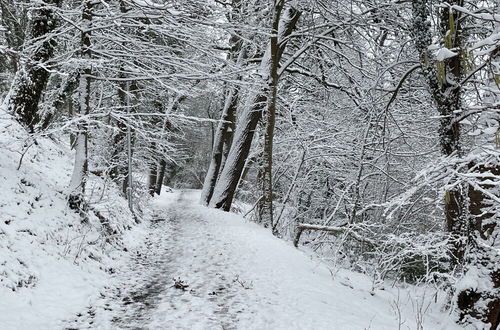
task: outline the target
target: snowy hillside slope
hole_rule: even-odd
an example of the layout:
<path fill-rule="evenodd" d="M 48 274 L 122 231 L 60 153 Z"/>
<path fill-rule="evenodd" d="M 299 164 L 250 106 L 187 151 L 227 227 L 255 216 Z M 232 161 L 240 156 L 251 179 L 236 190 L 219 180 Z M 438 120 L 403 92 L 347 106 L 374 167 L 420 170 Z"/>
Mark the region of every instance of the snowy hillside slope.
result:
<path fill-rule="evenodd" d="M 120 264 L 119 259 L 126 260 L 126 247 L 133 244 L 134 236 L 141 235 L 140 230 L 126 231 L 133 226 L 133 220 L 125 201 L 117 194 L 112 185 L 97 177 L 92 177 L 89 184 L 88 195 L 91 207 L 110 221 L 104 226 L 96 216 L 90 216 L 88 223 L 81 223 L 80 217 L 67 206 L 66 198 L 74 157 L 67 144 L 62 142 L 67 137 L 40 138 L 35 141 L 31 140 L 23 128 L 7 114 L 0 110 L 0 298 L 0 329 L 57 329 L 60 319 L 72 315 L 88 303 L 89 297 L 96 295 L 98 291 Z"/>
<path fill-rule="evenodd" d="M 137 257 L 118 276 L 117 286 L 111 288 L 89 307 L 90 313 L 75 319 L 70 325 L 77 329 L 146 329 L 150 330 L 181 329 L 307 329 L 354 330 L 371 329 L 382 330 L 405 329 L 459 329 L 448 315 L 441 311 L 443 296 L 430 288 L 409 286 L 397 288 L 388 282 L 384 290 L 371 291 L 373 281 L 365 275 L 341 269 L 334 269 L 308 251 L 296 249 L 291 244 L 275 237 L 268 230 L 246 220 L 238 215 L 208 208 L 198 205 L 200 191 L 176 191 L 162 194 L 154 200 L 153 206 L 156 220 L 145 245 L 136 250 Z"/>

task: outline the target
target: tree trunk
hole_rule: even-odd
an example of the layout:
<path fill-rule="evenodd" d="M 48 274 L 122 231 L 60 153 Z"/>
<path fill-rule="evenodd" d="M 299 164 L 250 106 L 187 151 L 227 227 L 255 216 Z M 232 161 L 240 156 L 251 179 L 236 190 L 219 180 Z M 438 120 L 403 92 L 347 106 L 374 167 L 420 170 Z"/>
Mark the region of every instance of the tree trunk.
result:
<path fill-rule="evenodd" d="M 72 97 L 69 99 L 68 106 L 68 115 L 70 118 L 74 116 L 74 101 Z M 72 151 L 75 147 L 76 143 L 76 135 L 74 132 L 70 132 L 69 140 L 70 144 L 70 148 Z"/>
<path fill-rule="evenodd" d="M 134 188 L 133 183 L 133 155 L 132 136 L 132 132 L 130 120 L 129 116 L 127 126 L 127 163 L 126 174 L 124 182 L 124 191 L 126 194 L 130 211 L 134 214 L 133 203 L 133 192 Z M 127 114 L 131 113 L 129 107 L 127 107 Z M 129 103 L 131 102 L 126 102 Z"/>
<path fill-rule="evenodd" d="M 201 204 L 208 205 L 212 197 L 215 186 L 221 170 L 224 166 L 232 144 L 233 136 L 235 125 L 236 111 L 239 99 L 239 87 L 235 86 L 229 86 L 221 116 L 221 120 L 218 125 L 213 140 L 213 146 L 211 159 L 203 185 L 201 197 Z M 246 53 L 243 47 L 243 42 L 238 34 L 233 34 L 230 39 L 230 43 L 231 49 L 227 57 L 228 60 L 233 60 L 236 64 L 241 63 L 242 59 L 246 58 Z M 233 13 L 241 14 L 240 0 L 233 0 Z"/>
<path fill-rule="evenodd" d="M 500 318 L 500 272 L 498 251 L 494 251 L 490 238 L 495 230 L 498 220 L 496 215 L 486 211 L 490 206 L 485 193 L 491 186 L 485 183 L 480 183 L 475 186 L 460 184 L 445 193 L 445 208 L 446 230 L 451 233 L 454 239 L 451 247 L 453 266 L 464 266 L 467 271 L 466 275 L 483 284 L 479 287 L 466 287 L 457 292 L 457 306 L 460 311 L 460 320 L 464 322 L 474 322 L 471 318 L 490 323 L 492 329 L 497 329 Z M 460 125 L 457 119 L 462 111 L 460 82 L 466 70 L 459 55 L 440 61 L 436 60 L 433 66 L 430 65 L 430 57 L 428 49 L 432 42 L 427 19 L 429 15 L 429 1 L 413 0 L 415 42 L 421 57 L 423 69 L 441 117 L 439 131 L 441 151 L 444 156 L 460 156 Z M 463 19 L 458 11 L 453 11 L 449 5 L 463 6 L 463 0 L 450 1 L 441 8 L 441 36 L 444 40 L 444 46 L 459 53 L 463 50 L 462 23 Z M 497 178 L 500 173 L 498 166 L 488 167 L 471 164 L 472 173 L 490 172 Z"/>
<path fill-rule="evenodd" d="M 127 126 L 120 117 L 119 119 L 116 120 L 116 125 L 117 131 L 113 137 L 113 150 L 110 162 L 111 167 L 109 171 L 109 175 L 112 180 L 117 184 L 121 184 L 123 187 L 123 183 L 122 181 L 125 175 L 125 171 L 123 163 L 122 156 L 125 150 L 125 140 L 126 136 Z M 127 106 L 126 85 L 125 83 L 121 83 L 117 91 L 119 101 L 124 113 Z M 125 78 L 125 74 L 121 73 L 120 78 Z"/>
<path fill-rule="evenodd" d="M 262 210 L 261 216 L 265 226 L 268 226 L 276 236 L 276 227 L 273 221 L 273 184 L 272 180 L 273 148 L 273 142 L 275 123 L 276 111 L 278 78 L 279 54 L 278 35 L 279 21 L 275 20 L 273 23 L 273 34 L 270 40 L 270 52 L 271 56 L 270 77 L 270 92 L 268 98 L 268 105 L 266 113 L 266 126 L 264 139 L 263 162 L 263 187 Z"/>
<path fill-rule="evenodd" d="M 256 126 L 262 115 L 267 103 L 272 84 L 271 77 L 273 64 L 279 63 L 283 51 L 286 46 L 286 42 L 280 42 L 279 47 L 278 56 L 273 59 L 271 45 L 268 46 L 261 62 L 258 72 L 258 79 L 265 83 L 255 90 L 251 91 L 235 132 L 233 144 L 227 158 L 227 160 L 214 189 L 213 195 L 210 201 L 210 206 L 229 211 L 231 206 L 234 195 L 247 158 L 250 150 Z M 286 37 L 291 34 L 300 16 L 299 12 L 292 8 L 288 9 L 288 14 L 282 17 L 283 2 L 280 1 L 274 9 L 273 20 L 273 27 L 280 25 L 278 29 L 280 34 L 278 37 L 278 42 L 282 40 Z"/>
<path fill-rule="evenodd" d="M 227 156 L 227 153 L 230 149 L 232 138 L 232 128 L 234 125 L 235 114 L 238 100 L 238 90 L 236 87 L 230 89 L 227 96 L 221 118 L 221 120 L 218 125 L 214 140 L 211 161 L 205 177 L 201 198 L 201 203 L 204 205 L 208 205 L 212 197 L 213 191 L 220 173 L 220 169 L 223 168 L 223 163 Z"/>
<path fill-rule="evenodd" d="M 127 81 L 126 84 L 126 109 L 127 113 L 126 134 L 126 140 L 127 166 L 123 167 L 124 171 L 123 192 L 127 198 L 130 210 L 134 213 L 133 206 L 133 192 L 134 188 L 133 183 L 133 157 L 134 149 L 133 145 L 134 143 L 132 124 L 130 113 L 132 109 L 134 109 L 136 101 L 139 99 L 138 95 L 138 87 L 136 83 Z M 130 97 L 133 95 L 133 98 Z"/>
<path fill-rule="evenodd" d="M 237 127 L 233 144 L 224 167 L 217 182 L 209 205 L 213 207 L 220 208 L 226 211 L 230 210 L 231 205 L 238 182 L 250 150 L 255 128 L 260 118 L 266 98 L 262 91 L 253 94 L 249 101 Z"/>
<path fill-rule="evenodd" d="M 118 118 L 116 121 L 117 132 L 113 135 L 113 150 L 110 162 L 109 176 L 117 185 L 121 186 L 122 193 L 126 196 L 126 191 L 128 184 L 128 180 L 125 179 L 127 170 L 126 169 L 124 163 L 123 155 L 125 151 L 128 125 L 124 123 L 123 118 Z M 122 109 L 122 115 L 127 112 L 128 100 L 128 86 L 126 80 L 125 68 L 121 64 L 118 70 L 119 72 L 118 76 L 120 80 L 117 87 L 117 96 Z M 124 1 L 120 0 L 119 5 L 121 13 L 125 14 L 128 10 Z"/>
<path fill-rule="evenodd" d="M 460 312 L 460 320 L 467 321 L 470 316 L 491 325 L 491 329 L 496 329 L 500 324 L 500 256 L 494 245 L 494 241 L 500 232 L 498 215 L 491 211 L 495 203 L 487 194 L 498 195 L 494 182 L 500 177 L 500 166 L 470 163 L 469 166 L 472 173 L 480 174 L 478 182 L 474 185 L 469 185 L 468 191 L 470 219 L 467 258 L 467 270 L 472 272 L 472 279 L 483 285 L 476 287 L 468 287 L 458 292 L 457 302 Z"/>
<path fill-rule="evenodd" d="M 223 141 L 224 141 L 222 149 L 222 157 L 219 169 L 217 175 L 220 175 L 220 169 L 224 168 L 229 153 L 231 148 L 234 136 L 234 133 L 236 125 L 235 120 L 236 122 L 236 112 L 239 96 L 237 95 L 234 101 L 234 108 L 231 112 L 231 116 L 228 117 L 228 122 L 229 120 L 228 126 L 225 131 Z M 234 92 L 238 93 L 239 91 L 237 90 Z M 213 187 L 212 190 L 213 192 Z"/>
<path fill-rule="evenodd" d="M 460 155 L 460 125 L 457 119 L 462 108 L 460 79 L 463 75 L 464 68 L 459 55 L 440 61 L 432 61 L 428 48 L 432 43 L 428 18 L 430 14 L 428 0 L 413 0 L 415 42 L 421 58 L 423 70 L 441 118 L 439 132 L 441 151 L 444 156 Z M 465 188 L 459 185 L 455 188 L 446 192 L 444 209 L 446 228 L 454 237 L 454 242 L 451 249 L 454 264 L 461 264 L 463 260 L 464 247 L 462 237 L 464 233 L 467 217 L 465 207 Z M 444 46 L 449 49 L 454 48 L 462 49 L 463 45 L 461 33 L 461 18 L 459 12 L 455 11 L 450 12 L 450 7 L 444 6 L 441 10 L 441 36 L 444 41 Z M 451 1 L 452 5 L 461 5 L 462 0 Z"/>
<path fill-rule="evenodd" d="M 40 114 L 38 111 L 38 105 L 50 75 L 48 71 L 38 63 L 46 64 L 53 56 L 54 50 L 56 45 L 54 39 L 45 37 L 55 29 L 58 23 L 58 19 L 51 6 L 60 7 L 62 0 L 44 0 L 38 5 L 39 7 L 33 11 L 29 27 L 29 40 L 40 43 L 31 54 L 24 54 L 25 60 L 17 72 L 5 102 L 7 106 L 7 111 L 14 114 L 18 121 L 26 127 L 30 133 L 34 132 L 36 126 L 40 120 Z"/>
<path fill-rule="evenodd" d="M 78 124 L 78 130 L 76 139 L 75 154 L 75 161 L 74 168 L 70 184 L 69 207 L 75 210 L 85 211 L 84 199 L 85 189 L 88 173 L 88 128 L 87 117 L 82 122 Z M 85 1 L 82 15 L 83 27 L 81 38 L 82 50 L 82 59 L 87 61 L 86 66 L 80 75 L 79 84 L 79 115 L 86 116 L 90 113 L 90 104 L 91 78 L 92 70 L 90 61 L 91 57 L 91 38 L 90 29 L 92 21 L 92 1 Z"/>
<path fill-rule="evenodd" d="M 157 176 L 157 180 L 156 184 L 155 189 L 156 194 L 160 195 L 162 186 L 165 179 L 165 175 L 167 171 L 167 164 L 166 157 L 161 156 L 160 164 Z M 178 95 L 173 101 L 170 107 L 170 109 L 166 109 L 165 114 L 176 111 L 180 105 L 187 97 L 186 95 Z M 166 132 L 172 132 L 176 130 L 176 129 L 169 120 L 166 115 L 162 127 L 162 132 L 161 136 L 163 137 Z"/>
<path fill-rule="evenodd" d="M 161 193 L 161 187 L 162 189 L 165 174 L 167 162 L 163 159 L 160 162 L 159 170 L 158 172 L 156 186 L 155 191 L 157 195 L 160 195 Z"/>
<path fill-rule="evenodd" d="M 149 167 L 148 187 L 148 191 L 151 196 L 154 196 L 156 189 L 157 182 L 158 168 L 157 163 L 153 158 L 150 162 Z M 156 143 L 152 142 L 150 147 L 153 152 L 156 148 Z"/>

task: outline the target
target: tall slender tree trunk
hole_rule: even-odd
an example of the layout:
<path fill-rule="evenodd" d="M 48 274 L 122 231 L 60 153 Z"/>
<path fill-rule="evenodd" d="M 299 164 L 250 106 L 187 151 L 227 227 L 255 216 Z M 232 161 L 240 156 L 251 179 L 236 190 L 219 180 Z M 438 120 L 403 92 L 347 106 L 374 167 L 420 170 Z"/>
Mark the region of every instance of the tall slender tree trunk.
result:
<path fill-rule="evenodd" d="M 88 127 L 87 118 L 84 118 L 78 125 L 78 130 L 75 143 L 75 163 L 70 185 L 69 206 L 73 209 L 81 212 L 85 211 L 84 199 L 85 189 L 88 173 Z M 82 59 L 87 61 L 80 75 L 79 82 L 79 106 L 78 111 L 80 116 L 88 116 L 90 112 L 91 82 L 92 67 L 90 61 L 92 56 L 91 49 L 91 34 L 90 30 L 92 22 L 92 1 L 89 0 L 84 2 L 83 7 L 82 18 L 83 26 L 81 38 L 82 50 L 81 48 Z"/>
<path fill-rule="evenodd" d="M 149 163 L 148 187 L 148 191 L 151 196 L 154 196 L 157 188 L 158 170 L 158 157 L 157 144 L 154 140 L 150 143 L 149 152 L 150 156 Z M 160 120 L 153 119 L 152 125 L 157 128 L 161 124 Z M 157 102 L 155 105 L 156 110 L 161 112 L 162 108 L 161 103 Z"/>
<path fill-rule="evenodd" d="M 243 110 L 234 135 L 234 140 L 226 161 L 216 185 L 209 205 L 229 212 L 234 195 L 247 158 L 249 153 L 257 124 L 267 106 L 272 84 L 273 63 L 278 64 L 287 42 L 281 42 L 279 45 L 278 57 L 273 59 L 271 45 L 269 44 L 263 57 L 257 74 L 259 79 L 263 84 L 255 90 L 251 91 Z M 279 26 L 278 30 L 273 28 L 273 32 L 279 31 L 278 41 L 282 41 L 286 37 L 291 34 L 298 20 L 300 13 L 293 8 L 287 9 L 287 14 L 282 16 L 284 1 L 278 1 L 274 9 L 272 24 L 273 27 Z"/>
<path fill-rule="evenodd" d="M 156 194 L 160 195 L 162 186 L 165 179 L 165 175 L 167 171 L 167 157 L 163 156 L 160 156 L 160 160 L 158 170 L 156 177 L 156 181 L 155 190 Z M 180 95 L 175 98 L 171 104 L 165 111 L 165 115 L 169 113 L 177 111 L 180 105 L 188 97 L 185 95 Z M 176 129 L 169 120 L 167 116 L 165 116 L 164 122 L 163 122 L 161 135 L 163 138 L 168 139 L 168 135 L 164 134 L 175 131 Z"/>
<path fill-rule="evenodd" d="M 50 74 L 41 63 L 46 65 L 53 56 L 56 44 L 54 39 L 50 37 L 50 33 L 57 27 L 58 22 L 58 18 L 54 11 L 54 7 L 60 7 L 62 0 L 43 0 L 33 5 L 38 7 L 32 11 L 29 27 L 29 39 L 41 44 L 37 45 L 32 52 L 28 51 L 22 56 L 24 60 L 16 74 L 13 82 L 5 101 L 7 107 L 7 111 L 14 114 L 18 121 L 23 124 L 32 134 L 41 118 L 38 107 L 43 92 L 46 86 Z M 34 45 L 27 44 L 29 47 Z"/>
<path fill-rule="evenodd" d="M 125 142 L 126 136 L 127 126 L 120 117 L 119 119 L 116 120 L 116 132 L 113 137 L 113 142 L 112 144 L 113 148 L 112 155 L 110 161 L 111 166 L 109 172 L 109 176 L 116 184 L 123 185 L 123 178 L 125 175 L 125 171 L 123 161 L 123 154 L 125 150 Z M 117 89 L 117 93 L 120 104 L 122 108 L 123 113 L 126 113 L 127 101 L 126 90 L 127 88 L 125 83 L 120 83 Z M 122 73 L 118 76 L 123 79 L 126 76 Z"/>
<path fill-rule="evenodd" d="M 235 120 L 236 122 L 236 116 L 237 106 L 239 99 L 239 89 L 235 90 L 236 95 L 233 104 L 234 109 L 230 110 L 230 116 L 228 116 L 228 125 L 225 130 L 224 134 L 222 152 L 222 157 L 219 168 L 217 172 L 217 176 L 220 175 L 220 169 L 224 168 L 229 152 L 231 148 L 234 136 L 234 133 L 236 125 Z M 212 190 L 213 193 L 213 187 Z"/>
<path fill-rule="evenodd" d="M 128 177 L 128 161 L 129 159 L 127 146 L 128 142 L 130 124 L 125 122 L 122 117 L 116 120 L 116 125 L 117 131 L 113 137 L 113 150 L 110 162 L 111 167 L 109 171 L 110 178 L 118 185 L 119 185 L 124 196 L 128 197 L 129 178 Z M 128 114 L 130 102 L 130 83 L 125 79 L 127 78 L 126 69 L 123 65 L 120 65 L 118 77 L 122 80 L 118 83 L 117 94 L 121 109 L 121 115 Z M 119 0 L 119 6 L 121 14 L 126 14 L 129 10 L 125 1 Z M 122 46 L 126 46 L 125 42 Z"/>
<path fill-rule="evenodd" d="M 273 34 L 270 40 L 270 52 L 271 56 L 270 77 L 270 90 L 268 98 L 268 105 L 266 113 L 266 126 L 264 138 L 263 163 L 263 186 L 262 209 L 261 218 L 265 225 L 270 227 L 275 235 L 276 233 L 276 227 L 273 221 L 273 179 L 272 175 L 273 155 L 273 141 L 276 116 L 277 95 L 278 79 L 279 81 L 278 72 L 279 62 L 280 58 L 278 41 L 278 35 L 279 21 L 275 20 L 273 23 Z M 279 0 L 275 2 L 275 7 L 278 6 L 276 3 L 281 1 Z"/>
<path fill-rule="evenodd" d="M 74 116 L 75 115 L 74 110 L 74 101 L 73 97 L 71 97 L 69 98 L 68 107 L 68 114 L 70 118 Z M 74 132 L 70 132 L 69 139 L 70 144 L 70 148 L 72 151 L 75 147 L 76 143 L 76 135 Z"/>
<path fill-rule="evenodd" d="M 158 171 L 158 167 L 157 163 L 155 159 L 151 159 L 149 165 L 148 187 L 148 191 L 151 196 L 154 196 L 156 190 L 157 180 Z M 150 148 L 152 152 L 155 152 L 156 148 L 156 143 L 152 142 Z"/>
<path fill-rule="evenodd" d="M 215 186 L 221 169 L 229 151 L 232 140 L 232 132 L 234 128 L 235 113 L 236 111 L 238 99 L 238 91 L 237 87 L 229 89 L 222 113 L 221 121 L 219 123 L 215 134 L 211 160 L 204 182 L 201 197 L 201 204 L 208 205 L 212 197 L 213 191 Z"/>
<path fill-rule="evenodd" d="M 124 175 L 122 190 L 128 200 L 129 208 L 133 213 L 133 192 L 134 188 L 133 183 L 133 165 L 134 143 L 134 131 L 132 128 L 132 120 L 130 114 L 135 108 L 136 102 L 139 98 L 138 93 L 139 89 L 138 85 L 134 82 L 127 81 L 125 85 L 126 95 L 126 102 L 125 100 L 127 117 L 125 141 L 126 161 L 126 166 L 123 167 Z"/>
<path fill-rule="evenodd" d="M 205 177 L 201 197 L 201 204 L 208 205 L 212 197 L 215 186 L 221 170 L 224 166 L 232 144 L 235 125 L 236 112 L 239 99 L 239 86 L 228 86 L 228 90 L 226 96 L 221 116 L 221 120 L 218 125 L 213 138 L 213 145 L 210 164 Z M 233 34 L 229 40 L 231 49 L 227 57 L 228 60 L 232 60 L 235 64 L 239 64 L 247 56 L 241 39 L 239 35 Z M 233 0 L 233 14 L 242 15 L 240 0 Z"/>
<path fill-rule="evenodd" d="M 134 189 L 133 180 L 133 153 L 132 136 L 132 132 L 130 116 L 128 116 L 127 131 L 127 169 L 125 178 L 124 183 L 124 191 L 127 197 L 129 208 L 134 213 L 133 202 L 133 193 Z M 130 114 L 130 106 L 127 106 L 127 114 Z M 130 93 L 130 87 L 128 90 L 128 96 Z M 130 101 L 126 103 L 130 105 Z"/>

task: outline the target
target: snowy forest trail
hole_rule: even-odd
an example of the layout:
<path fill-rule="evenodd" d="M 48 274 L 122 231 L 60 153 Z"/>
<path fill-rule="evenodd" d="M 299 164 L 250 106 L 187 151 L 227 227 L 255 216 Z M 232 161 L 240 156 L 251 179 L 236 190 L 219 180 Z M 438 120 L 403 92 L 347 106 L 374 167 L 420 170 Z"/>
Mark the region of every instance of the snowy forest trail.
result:
<path fill-rule="evenodd" d="M 181 193 L 171 206 L 157 209 L 152 225 L 156 239 L 150 236 L 147 240 L 147 252 L 138 256 L 135 261 L 139 267 L 133 270 L 137 279 L 146 274 L 144 282 L 136 287 L 123 298 L 123 317 L 115 317 L 114 321 L 120 329 L 141 329 L 145 328 L 162 329 L 166 327 L 178 329 L 191 329 L 194 319 L 203 324 L 204 328 L 215 328 L 229 329 L 234 328 L 237 321 L 237 315 L 243 312 L 246 299 L 244 289 L 237 283 L 237 278 L 228 278 L 224 270 L 230 269 L 230 260 L 226 257 L 227 243 L 223 242 L 213 233 L 208 230 L 206 221 L 197 212 L 189 212 L 189 204 L 185 197 L 185 191 Z"/>
<path fill-rule="evenodd" d="M 386 290 L 371 294 L 371 280 L 360 274 L 337 269 L 332 279 L 332 272 L 325 264 L 302 251 L 294 249 L 290 244 L 274 237 L 264 228 L 246 221 L 237 215 L 206 208 L 198 205 L 199 191 L 183 191 L 164 194 L 154 201 L 154 216 L 144 245 L 136 251 L 132 260 L 125 268 L 116 271 L 118 285 L 107 288 L 89 308 L 67 323 L 65 329 L 349 329 L 399 329 L 417 329 L 418 316 L 433 329 L 439 328 L 433 315 L 417 315 L 416 309 L 419 305 L 407 295 Z M 424 295 L 421 302 L 423 308 L 427 307 L 431 298 Z"/>

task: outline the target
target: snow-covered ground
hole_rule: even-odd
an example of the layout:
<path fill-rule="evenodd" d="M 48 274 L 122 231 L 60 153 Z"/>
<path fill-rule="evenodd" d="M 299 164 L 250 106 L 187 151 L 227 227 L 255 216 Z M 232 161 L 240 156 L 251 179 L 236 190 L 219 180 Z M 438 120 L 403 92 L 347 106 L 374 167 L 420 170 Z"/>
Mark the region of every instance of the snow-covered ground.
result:
<path fill-rule="evenodd" d="M 364 275 L 344 270 L 332 269 L 308 252 L 296 249 L 289 243 L 272 236 L 269 231 L 238 216 L 198 205 L 199 191 L 182 191 L 163 194 L 154 200 L 155 218 L 145 244 L 137 249 L 135 260 L 117 273 L 117 286 L 108 288 L 90 307 L 68 323 L 68 328 L 81 329 L 389 329 L 458 329 L 447 315 L 440 312 L 440 304 L 434 303 L 434 292 L 424 288 L 392 288 L 388 285 L 384 290 L 371 291 L 372 281 Z"/>
<path fill-rule="evenodd" d="M 107 229 L 114 231 L 113 237 L 103 234 L 104 229 L 97 217 L 89 216 L 89 223 L 82 223 L 78 214 L 68 208 L 66 199 L 73 161 L 72 153 L 65 142 L 66 137 L 38 138 L 35 142 L 18 123 L 0 109 L 0 303 L 0 330 L 49 330 L 65 328 L 63 319 L 75 315 L 95 297 L 106 283 L 112 283 L 114 270 L 129 258 L 129 254 L 124 250 L 133 248 L 135 243 L 141 241 L 144 231 L 141 226 L 135 226 L 125 200 L 119 196 L 112 186 L 96 176 L 89 181 L 88 198 L 93 209 L 98 211 L 109 221 Z"/>
<path fill-rule="evenodd" d="M 443 298 L 430 288 L 414 287 L 397 288 L 388 283 L 383 290 L 372 291 L 372 280 L 364 275 L 340 269 L 333 269 L 309 251 L 294 248 L 290 243 L 273 237 L 268 230 L 246 220 L 241 216 L 199 206 L 199 191 L 163 191 L 162 195 L 152 200 L 150 214 L 146 214 L 143 224 L 135 225 L 125 202 L 112 185 L 97 177 L 91 177 L 87 196 L 93 209 L 97 210 L 109 220 L 109 228 L 104 228 L 97 217 L 90 216 L 90 222 L 82 224 L 79 216 L 67 207 L 66 197 L 72 162 L 71 152 L 65 143 L 44 138 L 33 141 L 16 122 L 4 113 L 0 113 L 0 241 L 0 330 L 113 329 L 456 329 L 451 317 L 440 310 Z M 112 230 L 114 235 L 102 235 L 105 230 Z"/>

